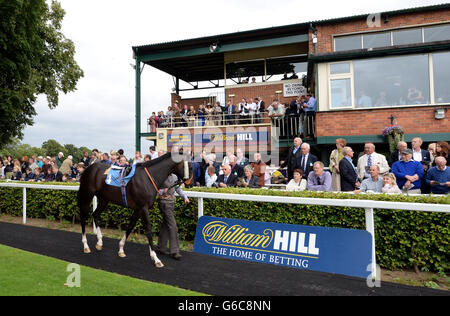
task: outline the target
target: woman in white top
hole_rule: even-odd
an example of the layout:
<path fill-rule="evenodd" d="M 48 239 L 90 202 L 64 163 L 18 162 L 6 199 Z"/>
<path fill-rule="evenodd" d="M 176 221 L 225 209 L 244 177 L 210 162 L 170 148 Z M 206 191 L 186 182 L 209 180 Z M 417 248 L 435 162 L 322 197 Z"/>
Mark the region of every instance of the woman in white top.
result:
<path fill-rule="evenodd" d="M 306 189 L 307 185 L 307 181 L 304 179 L 302 179 L 303 174 L 303 170 L 301 169 L 295 169 L 293 175 L 293 179 L 288 183 L 286 187 L 286 191 L 302 191 Z"/>

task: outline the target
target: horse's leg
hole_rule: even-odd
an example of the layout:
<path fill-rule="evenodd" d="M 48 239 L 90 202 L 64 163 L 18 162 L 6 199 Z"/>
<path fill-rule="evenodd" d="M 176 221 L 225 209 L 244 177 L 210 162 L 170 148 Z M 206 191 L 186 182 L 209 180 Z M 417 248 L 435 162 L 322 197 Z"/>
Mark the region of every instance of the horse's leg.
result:
<path fill-rule="evenodd" d="M 153 249 L 153 239 L 152 232 L 149 221 L 149 216 L 148 211 L 146 208 L 141 211 L 141 217 L 144 227 L 146 236 L 147 236 L 149 244 L 150 257 L 154 262 L 155 266 L 158 268 L 164 267 L 163 263 L 160 261 L 155 252 Z"/>
<path fill-rule="evenodd" d="M 106 200 L 98 198 L 98 202 L 97 207 L 95 210 L 93 214 L 94 222 L 96 227 L 97 233 L 97 240 L 96 249 L 100 251 L 101 251 L 103 246 L 102 237 L 103 237 L 100 229 L 99 220 L 101 214 L 108 204 L 109 202 Z"/>
<path fill-rule="evenodd" d="M 85 191 L 80 188 L 79 192 L 78 193 L 78 202 L 80 209 L 80 219 L 82 231 L 82 235 L 83 251 L 87 254 L 91 252 L 87 242 L 85 227 L 89 212 L 90 207 L 90 203 L 94 196 Z"/>
<path fill-rule="evenodd" d="M 133 230 L 140 215 L 140 211 L 138 210 L 134 210 L 132 217 L 131 217 L 129 225 L 125 233 L 119 243 L 119 250 L 118 255 L 123 258 L 126 257 L 126 256 L 123 249 L 126 241 L 128 237 L 131 233 Z"/>

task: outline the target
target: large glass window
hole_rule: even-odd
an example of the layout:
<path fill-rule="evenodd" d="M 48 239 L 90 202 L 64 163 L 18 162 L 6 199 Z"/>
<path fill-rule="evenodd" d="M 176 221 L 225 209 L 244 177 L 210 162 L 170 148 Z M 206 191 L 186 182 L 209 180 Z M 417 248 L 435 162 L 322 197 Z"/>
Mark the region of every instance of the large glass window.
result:
<path fill-rule="evenodd" d="M 424 28 L 424 41 L 427 42 L 439 41 L 450 40 L 450 24 L 444 24 L 446 25 L 442 25 L 427 27 Z"/>
<path fill-rule="evenodd" d="M 344 51 L 348 50 L 361 49 L 362 47 L 362 40 L 361 35 L 357 35 L 353 36 L 335 37 L 335 51 Z"/>
<path fill-rule="evenodd" d="M 405 45 L 409 44 L 422 43 L 422 28 L 414 28 L 416 29 L 411 29 L 395 31 L 392 33 L 393 37 L 393 45 Z"/>
<path fill-rule="evenodd" d="M 357 60 L 353 62 L 354 74 L 355 98 L 355 108 L 373 107 L 403 105 L 426 104 L 430 104 L 428 55 L 413 55 L 409 56 L 394 57 L 364 60 Z"/>
<path fill-rule="evenodd" d="M 436 53 L 432 55 L 433 61 L 434 84 L 435 102 L 438 103 L 450 103 L 450 73 L 449 69 L 450 61 L 450 52 L 446 52 L 442 53 Z"/>
<path fill-rule="evenodd" d="M 332 109 L 348 107 L 352 107 L 351 100 L 351 78 L 346 78 L 344 79 L 333 79 L 330 81 L 331 87 L 331 107 Z"/>
<path fill-rule="evenodd" d="M 365 34 L 363 37 L 363 48 L 369 48 L 384 47 L 391 46 L 391 37 L 390 32 L 386 32 L 388 33 L 381 33 Z"/>

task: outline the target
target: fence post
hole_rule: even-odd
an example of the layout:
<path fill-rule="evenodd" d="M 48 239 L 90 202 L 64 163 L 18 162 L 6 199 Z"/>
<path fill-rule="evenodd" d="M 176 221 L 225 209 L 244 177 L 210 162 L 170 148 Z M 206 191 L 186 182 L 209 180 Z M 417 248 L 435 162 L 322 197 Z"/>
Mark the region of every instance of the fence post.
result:
<path fill-rule="evenodd" d="M 26 191 L 26 187 L 23 187 L 23 224 L 26 224 L 26 216 L 27 218 L 26 211 L 27 207 L 26 204 L 27 198 Z"/>
<path fill-rule="evenodd" d="M 203 206 L 203 199 L 204 198 L 200 197 L 198 199 L 198 217 L 199 219 L 202 215 L 203 216 L 204 211 Z"/>
<path fill-rule="evenodd" d="M 374 219 L 373 212 L 373 208 L 365 208 L 365 219 L 366 231 L 367 231 L 371 234 L 372 240 L 372 278 L 376 278 L 376 261 L 375 240 Z"/>

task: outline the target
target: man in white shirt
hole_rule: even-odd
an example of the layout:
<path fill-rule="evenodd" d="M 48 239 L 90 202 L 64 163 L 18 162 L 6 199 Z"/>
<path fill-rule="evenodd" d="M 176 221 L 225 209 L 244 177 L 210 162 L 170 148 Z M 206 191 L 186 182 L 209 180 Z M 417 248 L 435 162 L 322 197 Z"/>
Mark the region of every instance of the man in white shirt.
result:
<path fill-rule="evenodd" d="M 372 143 L 366 143 L 364 149 L 365 154 L 361 156 L 358 160 L 357 167 L 358 177 L 361 181 L 365 179 L 370 178 L 370 167 L 373 165 L 377 165 L 379 168 L 381 174 L 387 173 L 389 170 L 389 166 L 385 156 L 375 152 L 375 145 Z"/>
<path fill-rule="evenodd" d="M 250 98 L 250 102 L 246 104 L 249 112 L 249 116 L 251 124 L 253 124 L 255 119 L 255 115 L 257 110 L 257 105 L 254 101 L 253 98 Z"/>
<path fill-rule="evenodd" d="M 421 162 L 425 162 L 427 165 L 431 163 L 431 159 L 429 151 L 420 149 L 423 142 L 421 138 L 419 137 L 414 137 L 411 142 L 413 154 L 413 160 Z"/>

